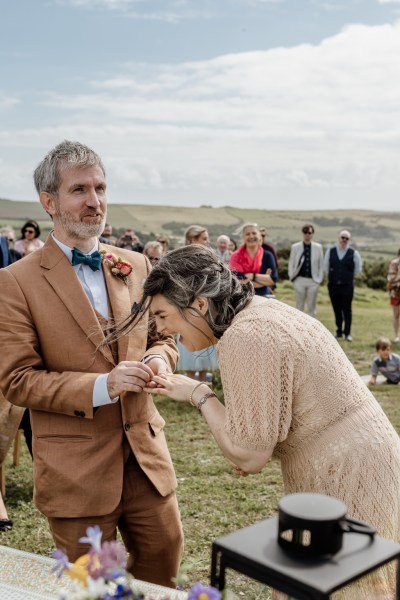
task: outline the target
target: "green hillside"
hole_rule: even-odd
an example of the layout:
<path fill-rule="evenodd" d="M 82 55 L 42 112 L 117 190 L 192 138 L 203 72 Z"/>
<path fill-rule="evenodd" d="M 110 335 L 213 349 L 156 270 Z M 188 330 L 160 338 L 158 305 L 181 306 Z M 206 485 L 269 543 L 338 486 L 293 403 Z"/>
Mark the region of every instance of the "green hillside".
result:
<path fill-rule="evenodd" d="M 351 231 L 355 245 L 368 255 L 368 251 L 378 251 L 382 256 L 395 254 L 400 244 L 400 213 L 393 213 L 365 210 L 307 211 L 292 211 L 266 210 L 228 207 L 214 208 L 203 206 L 195 208 L 154 205 L 130 204 L 109 204 L 108 219 L 118 233 L 125 228 L 130 227 L 141 233 L 147 239 L 158 233 L 168 234 L 176 245 L 181 242 L 185 228 L 192 224 L 200 224 L 208 227 L 212 241 L 222 232 L 240 240 L 240 227 L 246 222 L 256 222 L 267 227 L 268 238 L 279 247 L 285 247 L 302 238 L 300 231 L 303 224 L 309 222 L 313 223 L 316 229 L 315 240 L 325 244 L 335 241 L 339 230 L 345 228 Z M 51 228 L 51 221 L 46 215 L 38 202 L 23 202 L 0 199 L 0 225 L 11 225 L 18 229 L 29 218 L 34 218 L 39 222 L 43 230 L 43 239 Z"/>

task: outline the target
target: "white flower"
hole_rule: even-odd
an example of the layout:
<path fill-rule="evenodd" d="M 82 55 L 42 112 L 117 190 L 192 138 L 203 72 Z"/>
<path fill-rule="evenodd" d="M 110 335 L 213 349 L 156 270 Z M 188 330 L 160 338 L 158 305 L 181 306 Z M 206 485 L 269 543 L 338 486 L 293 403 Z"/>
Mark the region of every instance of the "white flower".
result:
<path fill-rule="evenodd" d="M 87 581 L 87 586 L 86 590 L 87 598 L 91 598 L 96 599 L 103 596 L 108 592 L 114 591 L 115 587 L 113 584 L 112 589 L 109 584 L 107 584 L 103 578 L 99 578 L 95 580 L 88 576 Z"/>
<path fill-rule="evenodd" d="M 90 544 L 95 551 L 100 553 L 101 547 L 101 537 L 103 533 L 98 525 L 93 526 L 95 527 L 88 527 L 86 530 L 86 537 L 82 537 L 78 540 L 84 544 Z"/>

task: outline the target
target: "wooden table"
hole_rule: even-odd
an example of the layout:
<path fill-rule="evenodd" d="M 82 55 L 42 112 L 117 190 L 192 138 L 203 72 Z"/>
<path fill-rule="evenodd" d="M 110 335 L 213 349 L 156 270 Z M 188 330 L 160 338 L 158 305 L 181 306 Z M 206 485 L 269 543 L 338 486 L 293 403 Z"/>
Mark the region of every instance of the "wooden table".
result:
<path fill-rule="evenodd" d="M 53 559 L 3 546 L 0 546 L 0 599 L 9 600 L 57 600 L 61 590 L 69 590 L 72 582 L 67 575 L 59 579 L 50 571 L 55 563 Z M 145 594 L 151 594 L 154 600 L 160 600 L 168 594 L 171 600 L 187 600 L 187 593 L 137 580 L 138 588 Z"/>

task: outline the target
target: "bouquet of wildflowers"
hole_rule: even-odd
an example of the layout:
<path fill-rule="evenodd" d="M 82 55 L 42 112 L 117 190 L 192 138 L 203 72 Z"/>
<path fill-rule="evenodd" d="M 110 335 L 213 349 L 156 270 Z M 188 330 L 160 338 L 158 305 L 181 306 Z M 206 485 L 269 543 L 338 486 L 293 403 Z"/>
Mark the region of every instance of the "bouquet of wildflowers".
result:
<path fill-rule="evenodd" d="M 96 526 L 87 528 L 86 536 L 78 540 L 83 543 L 89 543 L 91 547 L 88 554 L 84 555 L 71 564 L 63 551 L 57 550 L 53 553 L 56 563 L 52 570 L 60 577 L 65 572 L 73 581 L 72 588 L 61 593 L 59 600 L 153 600 L 151 596 L 145 596 L 140 590 L 140 585 L 127 571 L 127 560 L 125 548 L 119 541 L 101 542 L 102 533 L 100 527 Z M 189 591 L 187 600 L 221 600 L 221 594 L 214 588 L 197 583 Z M 167 594 L 160 600 L 171 600 Z"/>

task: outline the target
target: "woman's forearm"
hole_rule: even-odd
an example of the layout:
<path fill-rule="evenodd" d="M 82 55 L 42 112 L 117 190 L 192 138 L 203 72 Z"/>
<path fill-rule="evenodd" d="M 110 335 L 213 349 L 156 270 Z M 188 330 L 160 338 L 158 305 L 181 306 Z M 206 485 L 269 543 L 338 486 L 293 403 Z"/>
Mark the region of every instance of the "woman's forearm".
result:
<path fill-rule="evenodd" d="M 225 408 L 215 395 L 208 398 L 201 408 L 201 412 L 208 424 L 212 434 L 225 457 L 243 470 L 248 473 L 258 473 L 265 466 L 272 454 L 273 449 L 265 451 L 260 451 L 243 448 L 233 443 L 228 436 L 224 428 L 225 422 Z M 200 386 L 193 399 L 196 406 L 207 391 L 207 386 Z"/>

